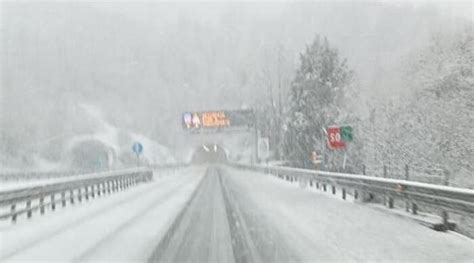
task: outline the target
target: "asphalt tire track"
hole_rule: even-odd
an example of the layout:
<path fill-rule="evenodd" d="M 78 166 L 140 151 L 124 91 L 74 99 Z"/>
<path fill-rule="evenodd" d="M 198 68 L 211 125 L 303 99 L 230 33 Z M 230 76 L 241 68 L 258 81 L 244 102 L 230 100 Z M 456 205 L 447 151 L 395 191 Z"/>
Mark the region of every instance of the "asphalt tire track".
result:
<path fill-rule="evenodd" d="M 256 223 L 253 221 L 261 219 L 260 214 L 254 219 L 249 221 L 249 216 L 253 215 L 252 207 L 246 206 L 247 210 L 242 209 L 236 199 L 237 195 L 228 186 L 232 181 L 228 179 L 218 167 L 209 167 L 205 176 L 171 226 L 149 258 L 147 262 L 221 262 L 272 262 L 276 258 L 268 255 L 274 253 L 274 245 L 271 240 L 264 240 L 255 236 L 262 233 L 279 232 L 275 229 L 265 226 L 266 221 Z M 289 253 L 289 249 L 280 249 L 287 244 L 281 240 L 281 235 L 275 234 L 279 242 L 277 247 L 284 252 L 279 252 L 277 256 L 283 253 Z M 254 227 L 265 227 L 264 231 L 258 231 L 258 233 L 252 233 L 249 223 Z M 216 254 L 215 250 L 228 250 Z M 268 251 L 259 251 L 259 248 L 268 249 Z M 216 242 L 226 242 L 225 246 Z M 265 243 L 259 245 L 259 241 Z M 284 258 L 296 258 L 288 256 Z"/>
<path fill-rule="evenodd" d="M 176 232 L 182 221 L 192 202 L 195 198 L 201 188 L 203 184 L 206 180 L 208 175 L 209 167 L 198 185 L 193 192 L 181 211 L 179 213 L 170 227 L 155 249 L 149 257 L 148 262 L 156 262 L 160 259 L 162 254 L 168 249 L 171 240 Z"/>
<path fill-rule="evenodd" d="M 234 254 L 234 258 L 235 262 L 262 262 L 262 261 L 254 243 L 249 233 L 246 222 L 243 218 L 240 210 L 235 201 L 230 197 L 229 192 L 227 188 L 223 182 L 222 175 L 220 169 L 218 171 L 219 184 L 222 189 L 225 206 L 226 209 L 227 219 L 230 229 L 233 250 Z"/>
<path fill-rule="evenodd" d="M 173 188 L 154 199 L 151 203 L 137 213 L 132 217 L 121 224 L 115 228 L 115 231 L 113 231 L 103 237 L 97 242 L 79 256 L 73 259 L 73 262 L 83 262 L 87 257 L 87 256 L 92 254 L 96 251 L 107 241 L 115 235 L 119 234 L 121 232 L 141 218 L 145 216 L 149 213 L 152 212 L 153 208 L 161 205 L 164 203 L 177 192 L 177 190 L 190 183 L 186 180 L 181 183 Z M 193 192 L 193 194 L 202 182 L 203 178 L 201 180 L 196 188 Z"/>
<path fill-rule="evenodd" d="M 224 172 L 226 170 L 219 168 L 219 174 L 227 201 L 226 205 L 229 209 L 229 224 L 236 230 L 231 232 L 235 237 L 232 239 L 236 241 L 235 247 L 236 251 L 235 255 L 241 255 L 241 258 L 236 258 L 236 262 L 298 262 L 302 261 L 298 254 L 281 231 L 280 228 L 285 226 L 276 226 L 273 222 L 272 217 L 267 214 L 251 199 L 246 196 L 244 190 L 240 188 L 240 183 L 236 180 L 245 180 L 245 177 L 234 178 L 231 174 Z"/>

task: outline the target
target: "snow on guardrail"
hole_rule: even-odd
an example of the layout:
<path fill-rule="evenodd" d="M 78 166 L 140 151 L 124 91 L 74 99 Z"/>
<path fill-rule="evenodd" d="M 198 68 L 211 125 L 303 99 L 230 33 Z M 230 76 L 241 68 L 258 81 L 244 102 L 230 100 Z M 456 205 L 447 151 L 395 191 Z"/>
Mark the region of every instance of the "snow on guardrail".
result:
<path fill-rule="evenodd" d="M 9 189 L 0 190 L 0 219 L 10 218 L 14 223 L 17 219 L 18 215 L 26 214 L 29 219 L 34 211 L 39 210 L 41 214 L 45 214 L 45 208 L 50 207 L 53 212 L 56 208 L 56 205 L 60 203 L 64 208 L 69 200 L 72 205 L 76 200 L 81 202 L 90 198 L 125 189 L 142 182 L 147 182 L 153 179 L 153 170 L 146 168 L 134 168 L 132 169 L 87 174 L 79 177 L 59 179 L 30 186 L 22 186 Z M 22 203 L 24 205 L 18 209 Z"/>

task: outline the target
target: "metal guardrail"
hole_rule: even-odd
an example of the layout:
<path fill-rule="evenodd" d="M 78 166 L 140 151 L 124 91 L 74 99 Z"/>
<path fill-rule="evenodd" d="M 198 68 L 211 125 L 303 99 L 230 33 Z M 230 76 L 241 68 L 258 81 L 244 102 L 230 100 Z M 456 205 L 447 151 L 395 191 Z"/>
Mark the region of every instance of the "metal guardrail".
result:
<path fill-rule="evenodd" d="M 81 175 L 81 172 L 77 171 L 68 171 L 64 170 L 66 171 L 44 171 L 46 172 L 28 171 L 14 172 L 0 173 L 0 181 L 4 182 L 25 181 L 29 180 L 48 179 L 59 178 L 77 175 Z"/>
<path fill-rule="evenodd" d="M 65 178 L 73 176 L 80 176 L 84 175 L 84 171 L 74 170 L 56 170 L 52 171 L 20 171 L 0 172 L 0 182 L 21 182 L 37 180 L 45 180 L 54 179 Z M 167 163 L 169 164 L 151 165 L 146 165 L 146 167 L 153 169 L 157 169 L 161 170 L 168 169 L 173 169 L 185 167 L 190 165 L 187 163 Z M 87 173 L 98 173 L 114 171 L 115 170 L 108 169 L 107 170 L 93 171 Z M 123 168 L 118 171 L 125 169 L 127 168 Z"/>
<path fill-rule="evenodd" d="M 451 229 L 452 227 L 448 220 L 448 212 L 452 212 L 458 214 L 466 214 L 474 218 L 474 190 L 438 185 L 429 184 L 403 180 L 373 177 L 362 175 L 338 173 L 285 167 L 276 167 L 260 165 L 252 165 L 236 163 L 231 163 L 230 165 L 237 168 L 256 171 L 273 175 L 286 180 L 292 181 L 307 180 L 310 185 L 315 184 L 318 189 L 320 187 L 326 190 L 327 185 L 331 185 L 333 194 L 336 194 L 336 187 L 340 188 L 342 193 L 342 198 L 345 199 L 347 191 L 352 190 L 355 199 L 362 198 L 372 198 L 377 195 L 384 198 L 389 208 L 393 208 L 395 198 L 406 201 L 406 208 L 416 215 L 419 205 L 427 206 L 439 212 L 443 220 L 441 230 Z"/>
<path fill-rule="evenodd" d="M 388 165 L 384 164 L 380 165 L 374 164 L 363 164 L 361 171 L 363 175 L 367 175 L 371 176 L 387 178 L 421 182 L 425 183 L 443 185 L 449 185 L 450 177 L 448 170 L 437 167 L 428 167 L 410 164 L 400 165 Z"/>
<path fill-rule="evenodd" d="M 67 203 L 74 204 L 75 200 L 80 202 L 98 196 L 128 188 L 141 182 L 146 182 L 152 180 L 153 174 L 153 170 L 146 168 L 136 168 L 126 170 L 88 174 L 77 178 L 64 180 L 48 183 L 48 182 L 37 185 L 4 190 L 0 190 L 0 219 L 5 219 L 10 218 L 14 223 L 18 216 L 25 213 L 27 214 L 27 218 L 31 218 L 34 211 L 39 210 L 41 214 L 45 214 L 45 208 L 50 207 L 53 212 L 56 208 L 56 205 L 60 203 L 64 207 Z M 18 209 L 22 203 L 22 208 Z"/>

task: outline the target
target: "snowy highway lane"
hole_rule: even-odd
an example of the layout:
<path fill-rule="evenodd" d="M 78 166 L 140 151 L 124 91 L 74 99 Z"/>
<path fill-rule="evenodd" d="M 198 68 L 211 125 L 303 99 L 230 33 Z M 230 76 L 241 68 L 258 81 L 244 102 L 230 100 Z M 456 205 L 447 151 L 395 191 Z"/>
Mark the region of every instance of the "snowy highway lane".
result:
<path fill-rule="evenodd" d="M 145 261 L 162 235 L 161 231 L 166 231 L 202 178 L 205 172 L 205 167 L 192 167 L 176 171 L 168 170 L 156 173 L 153 182 L 139 185 L 130 189 L 67 208 L 41 216 L 35 216 L 30 220 L 19 220 L 16 225 L 2 225 L 0 229 L 0 262 L 36 261 L 45 262 L 58 261 L 62 262 L 102 261 Z"/>
<path fill-rule="evenodd" d="M 414 222 L 366 206 L 336 199 L 325 194 L 308 189 L 302 189 L 296 185 L 262 174 L 221 167 L 211 168 L 196 192 L 195 196 L 188 204 L 150 258 L 150 262 L 300 262 L 394 261 L 429 262 L 435 261 L 446 262 L 471 262 L 474 257 L 474 243 L 470 239 L 449 233 L 436 232 Z"/>
<path fill-rule="evenodd" d="M 266 262 L 315 262 L 337 261 L 378 262 L 383 261 L 402 262 L 473 262 L 474 254 L 474 243 L 472 239 L 451 233 L 437 232 L 415 222 L 362 204 L 345 201 L 314 189 L 302 188 L 296 183 L 290 183 L 268 175 L 229 168 L 223 168 L 221 173 L 225 185 L 240 211 L 259 254 L 261 261 Z"/>
<path fill-rule="evenodd" d="M 350 261 L 471 262 L 474 257 L 474 241 L 456 234 L 437 232 L 409 220 L 360 204 L 340 200 L 323 193 L 265 175 L 226 167 L 187 167 L 170 176 L 156 177 L 153 183 L 141 185 L 107 197 L 31 220 L 0 228 L 0 261 L 65 261 L 80 262 L 84 261 L 183 262 L 305 262 Z"/>

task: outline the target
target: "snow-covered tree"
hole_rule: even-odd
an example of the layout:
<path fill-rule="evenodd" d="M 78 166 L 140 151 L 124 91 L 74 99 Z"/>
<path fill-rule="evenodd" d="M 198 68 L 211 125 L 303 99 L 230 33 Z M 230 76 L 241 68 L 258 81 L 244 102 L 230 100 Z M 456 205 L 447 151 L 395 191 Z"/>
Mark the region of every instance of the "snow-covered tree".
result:
<path fill-rule="evenodd" d="M 474 81 L 472 67 L 474 63 L 474 37 L 469 26 L 464 30 L 453 32 L 444 32 L 433 34 L 432 40 L 428 46 L 414 51 L 404 63 L 405 67 L 405 82 L 409 92 L 401 96 L 400 100 L 393 100 L 375 108 L 373 118 L 365 123 L 368 140 L 365 146 L 365 163 L 382 165 L 386 164 L 401 167 L 406 164 L 416 167 L 420 166 L 428 168 L 439 168 L 450 172 L 450 184 L 473 187 L 471 175 L 473 159 L 474 145 L 471 141 L 473 136 L 472 129 L 472 121 L 474 117 Z"/>
<path fill-rule="evenodd" d="M 293 162 L 294 165 L 302 166 L 306 166 L 311 152 L 316 150 L 320 150 L 325 142 L 323 129 L 340 121 L 342 114 L 342 107 L 344 96 L 344 89 L 350 85 L 352 72 L 348 69 L 345 59 L 341 59 L 337 50 L 329 44 L 327 38 L 318 35 L 311 44 L 307 46 L 305 52 L 300 55 L 301 64 L 297 72 L 291 87 L 290 96 L 290 103 L 285 122 L 284 144 L 286 157 Z"/>
<path fill-rule="evenodd" d="M 472 67 L 474 63 L 474 37 L 471 26 L 458 32 L 435 34 L 431 45 L 414 57 L 409 74 L 409 82 L 414 91 L 408 110 L 411 118 L 407 118 L 407 122 L 413 124 L 407 128 L 407 140 L 418 139 L 419 143 L 414 148 L 417 155 L 430 159 L 432 163 L 443 166 L 451 172 L 453 176 L 460 176 L 460 181 L 454 178 L 459 183 L 466 180 L 473 168 L 472 164 L 474 160 L 472 154 L 474 150 L 472 124 L 474 117 L 474 80 Z"/>

